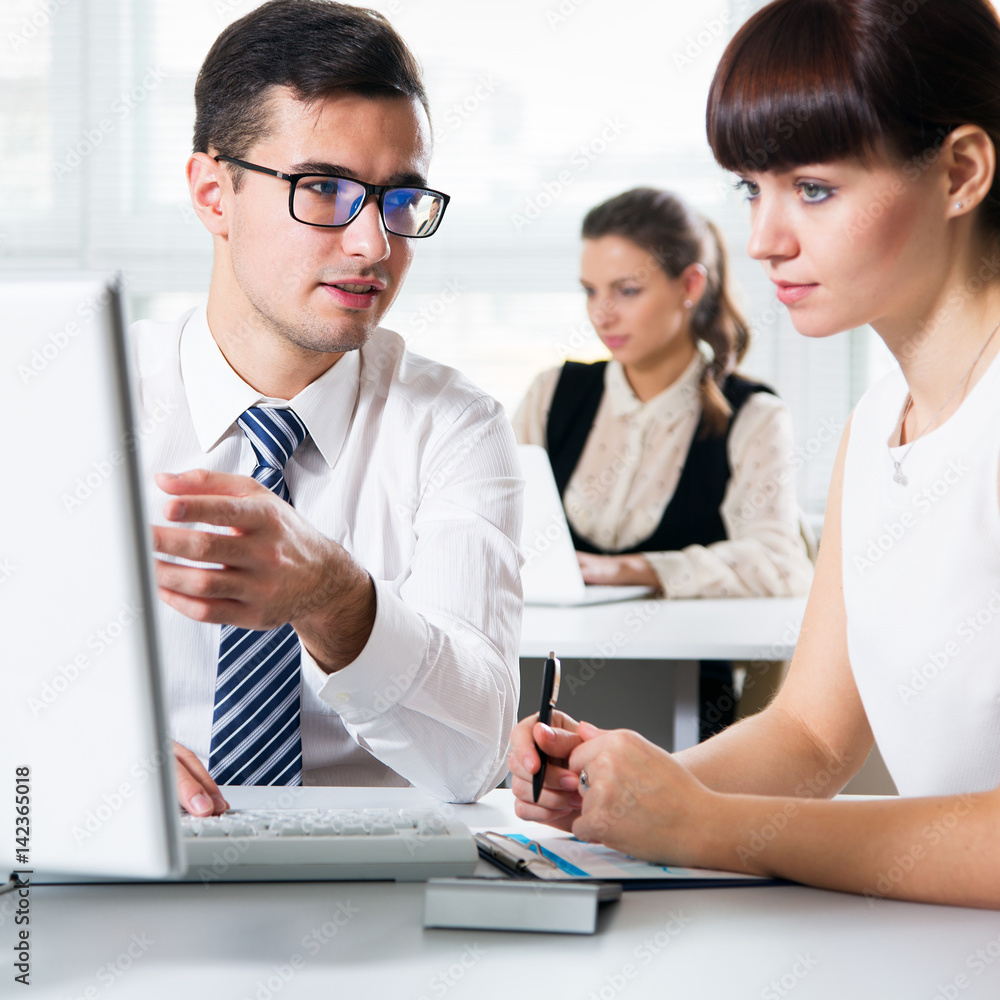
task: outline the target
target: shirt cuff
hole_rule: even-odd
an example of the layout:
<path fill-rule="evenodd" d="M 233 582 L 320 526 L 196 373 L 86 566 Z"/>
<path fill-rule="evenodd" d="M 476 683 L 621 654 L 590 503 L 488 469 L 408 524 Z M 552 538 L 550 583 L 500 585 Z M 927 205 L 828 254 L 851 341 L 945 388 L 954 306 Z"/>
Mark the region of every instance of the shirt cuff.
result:
<path fill-rule="evenodd" d="M 644 552 L 643 555 L 652 567 L 658 578 L 665 597 L 682 599 L 700 596 L 700 586 L 690 560 L 683 552 L 677 551 L 659 553 Z"/>
<path fill-rule="evenodd" d="M 346 722 L 357 724 L 368 722 L 395 706 L 406 697 L 425 661 L 429 640 L 428 625 L 422 617 L 410 608 L 383 582 L 374 581 L 376 597 L 376 617 L 368 641 L 357 658 L 345 667 L 331 674 L 326 674 L 303 646 L 301 661 L 303 681 Z"/>

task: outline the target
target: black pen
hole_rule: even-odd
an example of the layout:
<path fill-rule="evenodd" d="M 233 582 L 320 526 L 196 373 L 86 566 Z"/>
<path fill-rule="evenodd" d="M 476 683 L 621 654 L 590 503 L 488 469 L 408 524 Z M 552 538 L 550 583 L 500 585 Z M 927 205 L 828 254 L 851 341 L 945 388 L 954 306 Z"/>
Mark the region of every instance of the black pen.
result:
<path fill-rule="evenodd" d="M 561 665 L 551 650 L 545 663 L 543 673 L 541 703 L 538 715 L 538 721 L 546 725 L 550 725 L 552 712 L 558 697 L 559 690 Z M 535 742 L 535 746 L 540 758 L 540 767 L 533 777 L 533 800 L 537 802 L 543 786 L 548 759 Z"/>

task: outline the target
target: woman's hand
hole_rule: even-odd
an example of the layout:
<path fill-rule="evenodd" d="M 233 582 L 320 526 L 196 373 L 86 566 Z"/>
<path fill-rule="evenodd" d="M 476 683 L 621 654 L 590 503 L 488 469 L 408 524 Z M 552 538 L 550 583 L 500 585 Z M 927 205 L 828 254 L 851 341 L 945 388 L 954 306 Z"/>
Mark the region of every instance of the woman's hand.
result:
<path fill-rule="evenodd" d="M 660 582 L 648 561 L 641 554 L 623 555 L 597 555 L 578 551 L 576 554 L 585 583 L 601 585 L 643 585 L 659 587 Z"/>
<path fill-rule="evenodd" d="M 708 865 L 708 832 L 718 797 L 673 759 L 670 754 L 632 730 L 605 731 L 583 721 L 576 727 L 579 744 L 569 757 L 569 769 L 587 774 L 580 817 L 573 823 L 572 832 L 581 840 L 596 841 L 640 859 L 683 866 Z"/>
<path fill-rule="evenodd" d="M 578 774 L 566 768 L 567 757 L 582 743 L 576 732 L 578 722 L 556 709 L 552 714 L 552 727 L 538 723 L 537 713 L 521 721 L 513 730 L 508 764 L 512 775 L 512 788 L 515 798 L 515 812 L 519 818 L 546 823 L 568 832 L 579 817 L 582 803 L 578 788 L 579 782 Z M 537 805 L 533 799 L 532 777 L 540 768 L 540 759 L 535 747 L 536 742 L 548 758 L 544 784 Z"/>

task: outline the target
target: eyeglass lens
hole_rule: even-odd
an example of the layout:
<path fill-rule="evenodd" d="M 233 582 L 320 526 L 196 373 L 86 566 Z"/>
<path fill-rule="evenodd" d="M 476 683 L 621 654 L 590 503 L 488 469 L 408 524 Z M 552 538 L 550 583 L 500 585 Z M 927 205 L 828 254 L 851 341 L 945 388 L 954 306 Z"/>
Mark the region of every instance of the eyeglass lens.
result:
<path fill-rule="evenodd" d="M 360 211 L 365 198 L 365 188 L 350 179 L 325 176 L 302 177 L 296 186 L 293 201 L 293 213 L 299 221 L 316 225 L 343 226 Z M 412 236 L 430 235 L 437 227 L 443 203 L 442 197 L 424 189 L 400 187 L 386 190 L 383 200 L 383 219 L 387 230 L 397 235 Z"/>

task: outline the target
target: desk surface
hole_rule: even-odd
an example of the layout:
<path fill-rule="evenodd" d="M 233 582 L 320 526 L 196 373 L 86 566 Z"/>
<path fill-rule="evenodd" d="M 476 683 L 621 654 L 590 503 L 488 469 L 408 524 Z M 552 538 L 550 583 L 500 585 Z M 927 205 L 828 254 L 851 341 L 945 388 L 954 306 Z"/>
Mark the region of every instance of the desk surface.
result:
<path fill-rule="evenodd" d="M 522 657 L 544 657 L 553 648 L 563 657 L 581 658 L 598 656 L 619 659 L 695 660 L 706 659 L 741 660 L 789 660 L 797 640 L 807 600 L 803 598 L 754 598 L 671 600 L 646 599 L 582 607 L 525 606 L 520 651 Z"/>
<path fill-rule="evenodd" d="M 746 998 L 844 998 L 995 998 L 1000 992 L 1000 915 L 993 912 L 881 901 L 798 887 L 636 892 L 605 908 L 595 937 L 422 929 L 422 885 L 383 883 L 219 883 L 34 887 L 32 894 L 33 999 L 174 1000 L 178 997 L 261 1000 L 353 996 L 368 998 L 536 998 L 603 1000 L 675 997 Z M 491 827 L 511 824 L 509 792 L 497 790 L 476 806 L 456 807 L 470 827 Z M 3 961 L 3 996 L 12 996 L 10 956 Z M 5 953 L 12 927 L 8 916 L 0 918 Z M 938 994 L 962 974 L 968 985 Z"/>

